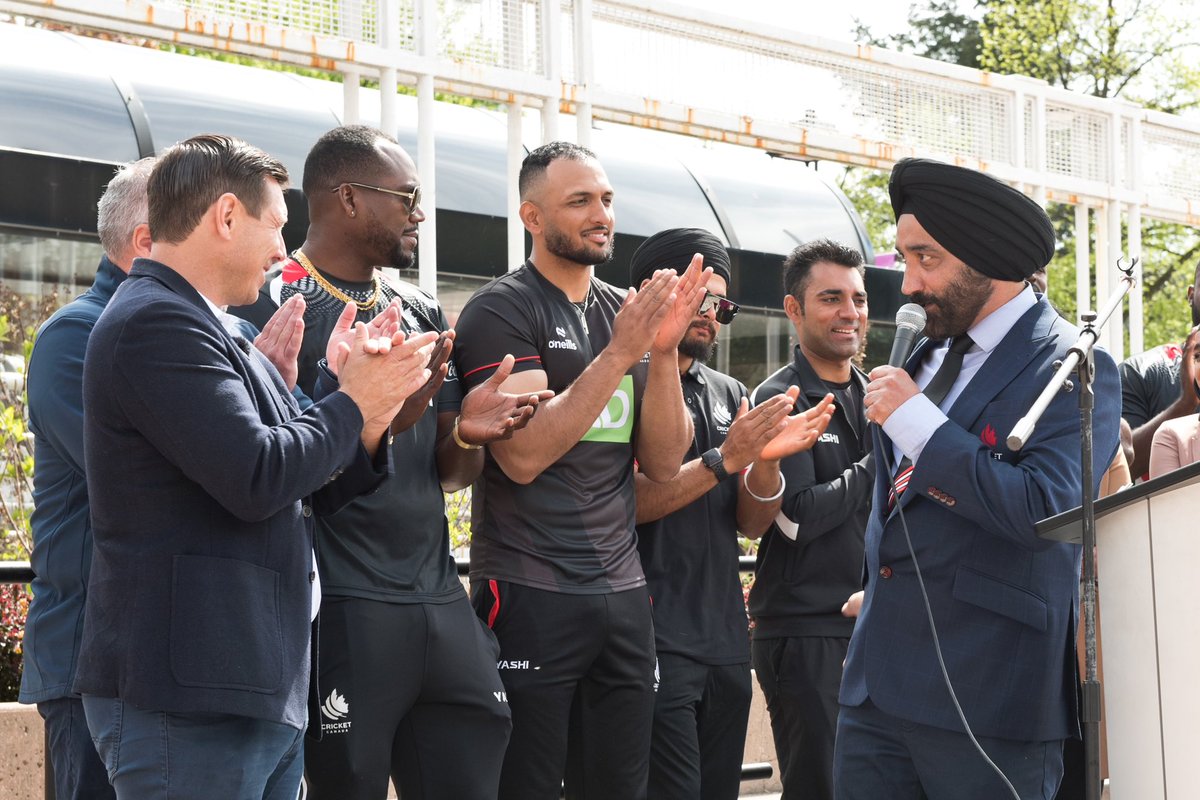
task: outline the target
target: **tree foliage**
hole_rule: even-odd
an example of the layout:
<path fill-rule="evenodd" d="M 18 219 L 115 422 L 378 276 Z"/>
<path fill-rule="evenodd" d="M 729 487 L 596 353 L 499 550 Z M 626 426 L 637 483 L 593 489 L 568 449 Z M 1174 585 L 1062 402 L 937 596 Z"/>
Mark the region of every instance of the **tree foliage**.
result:
<path fill-rule="evenodd" d="M 913 53 L 938 60 L 978 69 L 982 43 L 981 30 L 977 19 L 962 11 L 958 0 L 931 0 L 927 6 L 911 5 L 908 18 L 909 30 L 887 36 L 876 36 L 861 18 L 854 17 L 855 27 L 854 34 L 857 41 L 879 47 Z"/>
<path fill-rule="evenodd" d="M 1197 29 L 1190 16 L 1166 19 L 1166 0 L 978 0 L 973 14 L 963 12 L 957 0 L 929 0 L 927 4 L 911 6 L 907 32 L 877 37 L 860 20 L 856 30 L 858 41 L 1003 74 L 1019 74 L 1046 80 L 1048 84 L 1101 97 L 1121 97 L 1148 107 L 1174 113 L 1200 109 L 1200 73 Z M 1182 340 L 1191 322 L 1185 298 L 1200 251 L 1200 231 L 1185 225 L 1149 220 L 1142 223 L 1143 314 L 1146 345 Z M 1069 319 L 1076 316 L 1074 208 L 1052 204 L 1049 209 L 1060 245 L 1049 267 L 1050 299 Z M 895 235 L 886 194 L 886 180 L 859 168 L 848 168 L 842 186 L 861 212 L 876 248 L 885 251 Z"/>
<path fill-rule="evenodd" d="M 1162 13 L 1163 2 L 1143 0 L 987 0 L 982 4 L 980 68 L 998 73 L 1030 75 L 1054 85 L 1100 97 L 1122 97 L 1151 108 L 1177 113 L 1200 106 L 1194 69 L 1188 61 L 1196 56 L 1194 32 L 1190 21 L 1181 26 L 1167 20 Z M 1164 87 L 1163 77 L 1174 77 L 1174 82 Z"/>

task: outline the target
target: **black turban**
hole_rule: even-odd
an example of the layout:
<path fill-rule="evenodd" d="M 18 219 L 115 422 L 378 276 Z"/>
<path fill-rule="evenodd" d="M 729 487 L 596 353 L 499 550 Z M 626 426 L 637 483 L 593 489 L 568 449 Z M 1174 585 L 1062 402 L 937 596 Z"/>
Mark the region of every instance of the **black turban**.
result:
<path fill-rule="evenodd" d="M 722 276 L 728 284 L 731 280 L 730 258 L 721 240 L 709 231 L 697 228 L 678 228 L 665 230 L 653 235 L 644 241 L 633 254 L 630 264 L 631 285 L 637 287 L 659 269 L 671 269 L 682 274 L 696 253 L 703 255 L 704 267 L 711 267 L 716 275 Z"/>
<path fill-rule="evenodd" d="M 984 275 L 998 280 L 1021 281 L 1048 264 L 1054 253 L 1055 240 L 1053 228 L 1046 212 L 1033 200 L 1014 188 L 978 171 L 924 159 L 906 158 L 897 163 L 891 174 L 888 191 L 897 221 L 902 214 L 912 214 L 936 242 L 957 258 Z"/>

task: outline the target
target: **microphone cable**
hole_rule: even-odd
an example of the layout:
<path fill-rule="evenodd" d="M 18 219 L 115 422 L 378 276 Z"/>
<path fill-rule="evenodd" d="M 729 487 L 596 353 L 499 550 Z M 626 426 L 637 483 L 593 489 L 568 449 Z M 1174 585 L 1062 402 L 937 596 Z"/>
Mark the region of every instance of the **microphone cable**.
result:
<path fill-rule="evenodd" d="M 945 663 L 931 606 L 901 503 L 901 494 L 897 493 L 890 448 L 884 448 L 881 425 L 872 423 L 872 436 L 874 449 L 879 453 L 882 466 L 886 468 L 890 487 L 895 498 L 896 510 L 899 515 L 909 554 L 914 567 L 932 637 L 934 649 L 944 682 L 956 712 L 970 741 L 983 759 L 1004 783 L 1015 800 L 1022 800 L 1019 794 L 1000 767 L 993 761 L 976 738 L 966 718 L 956 694 Z"/>

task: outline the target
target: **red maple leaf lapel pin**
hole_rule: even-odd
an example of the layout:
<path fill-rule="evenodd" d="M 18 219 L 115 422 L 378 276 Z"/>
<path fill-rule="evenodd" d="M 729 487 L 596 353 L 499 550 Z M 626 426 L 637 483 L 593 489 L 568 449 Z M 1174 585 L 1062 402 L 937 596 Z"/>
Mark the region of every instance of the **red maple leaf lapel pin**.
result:
<path fill-rule="evenodd" d="M 991 424 L 987 424 L 981 433 L 980 436 L 981 441 L 989 448 L 994 448 L 997 443 L 997 435 L 995 430 Z"/>

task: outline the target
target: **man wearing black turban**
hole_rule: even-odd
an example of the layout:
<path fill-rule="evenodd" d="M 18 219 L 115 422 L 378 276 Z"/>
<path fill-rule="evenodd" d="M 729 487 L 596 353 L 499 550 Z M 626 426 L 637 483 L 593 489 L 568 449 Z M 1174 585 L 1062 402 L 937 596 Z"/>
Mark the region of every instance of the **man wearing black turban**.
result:
<path fill-rule="evenodd" d="M 738 307 L 727 299 L 730 271 L 728 254 L 721 240 L 706 230 L 690 228 L 665 230 L 647 239 L 631 257 L 631 284 L 641 287 L 660 269 L 682 270 L 697 253 L 713 271 L 706 285 L 706 297 L 678 348 L 678 364 L 684 399 L 692 415 L 695 437 L 678 474 L 667 483 L 636 475 L 637 545 L 655 610 L 656 684 L 647 799 L 693 798 L 735 800 L 739 794 L 742 758 L 751 700 L 750 651 L 738 561 L 738 534 L 763 507 L 768 509 L 763 525 L 768 525 L 778 505 L 753 498 L 747 487 L 768 498 L 782 488 L 778 459 L 760 461 L 763 450 L 776 436 L 789 453 L 810 446 L 828 422 L 828 402 L 784 425 L 799 389 L 777 395 L 750 410 L 746 386 L 705 364 L 715 348 L 721 323 L 729 324 Z M 753 464 L 744 482 L 740 474 Z"/>
<path fill-rule="evenodd" d="M 1012 792 L 970 743 L 956 704 L 986 753 L 1023 797 L 1052 797 L 1062 776 L 1062 740 L 1079 735 L 1074 648 L 1080 553 L 1077 545 L 1051 544 L 1035 536 L 1034 523 L 1079 504 L 1081 466 L 1077 396 L 1059 392 L 1020 453 L 1007 450 L 1003 439 L 1044 388 L 1056 360 L 1064 358 L 1079 334 L 1022 280 L 1050 260 L 1055 244 L 1045 211 L 1019 192 L 977 171 L 910 158 L 896 165 L 888 188 L 897 218 L 897 250 L 906 262 L 903 291 L 929 315 L 924 340 L 903 369 L 882 365 L 871 372 L 865 400 L 868 415 L 884 432 L 871 514 L 866 535 L 865 598 L 851 641 L 842 682 L 834 777 L 838 798 L 1012 798 Z M 1117 449 L 1120 394 L 1116 365 L 1106 352 L 1096 351 L 1093 473 L 1097 484 Z M 938 632 L 935 640 L 922 595 L 921 578 Z M 943 682 L 942 659 L 958 704 Z"/>

